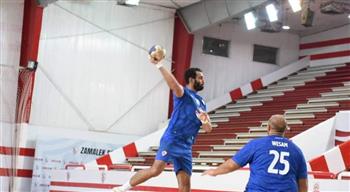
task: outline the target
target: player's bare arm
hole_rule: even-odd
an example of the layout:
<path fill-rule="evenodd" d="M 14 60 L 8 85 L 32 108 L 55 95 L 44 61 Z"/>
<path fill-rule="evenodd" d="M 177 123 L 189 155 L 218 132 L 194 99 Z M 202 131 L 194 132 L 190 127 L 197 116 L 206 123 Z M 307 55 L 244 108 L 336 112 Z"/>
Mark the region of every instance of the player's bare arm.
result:
<path fill-rule="evenodd" d="M 215 169 L 210 169 L 202 173 L 203 177 L 204 175 L 215 176 L 229 173 L 234 171 L 240 168 L 240 166 L 235 162 L 231 159 L 229 159 Z"/>
<path fill-rule="evenodd" d="M 307 179 L 299 179 L 298 182 L 298 191 L 301 192 L 307 192 L 308 188 L 308 186 Z"/>
<path fill-rule="evenodd" d="M 184 93 L 183 87 L 176 79 L 172 74 L 172 73 L 168 71 L 165 67 L 163 67 L 161 63 L 165 56 L 165 50 L 162 48 L 160 48 L 151 53 L 149 58 L 151 63 L 155 64 L 159 69 L 163 77 L 167 83 L 169 87 L 177 97 L 182 97 Z"/>

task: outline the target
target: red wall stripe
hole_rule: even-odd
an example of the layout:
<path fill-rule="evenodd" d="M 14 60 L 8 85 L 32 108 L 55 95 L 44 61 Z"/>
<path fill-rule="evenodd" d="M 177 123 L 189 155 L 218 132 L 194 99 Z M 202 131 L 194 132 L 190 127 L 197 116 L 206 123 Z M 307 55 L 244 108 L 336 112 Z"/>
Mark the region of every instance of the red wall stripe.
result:
<path fill-rule="evenodd" d="M 325 158 L 324 155 L 321 156 L 311 160 L 309 163 L 310 163 L 311 169 L 313 171 L 322 171 L 329 172 L 329 169 Z"/>
<path fill-rule="evenodd" d="M 299 45 L 299 49 L 309 49 L 322 47 L 329 46 L 344 44 L 350 43 L 350 37 L 346 38 L 337 39 L 322 41 L 310 43 L 306 43 L 302 44 Z"/>
<path fill-rule="evenodd" d="M 31 148 L 20 148 L 20 150 L 19 155 L 22 156 L 34 157 L 35 155 L 35 149 Z"/>
<path fill-rule="evenodd" d="M 108 184 L 92 183 L 69 182 L 65 182 L 51 181 L 50 184 L 52 186 L 56 186 L 73 187 L 78 187 L 95 188 L 112 188 L 119 185 Z"/>
<path fill-rule="evenodd" d="M 138 155 L 137 149 L 135 143 L 131 143 L 123 147 L 123 152 L 124 150 L 125 157 L 137 157 Z"/>
<path fill-rule="evenodd" d="M 312 60 L 327 59 L 331 58 L 340 57 L 350 56 L 350 50 L 344 50 L 346 51 L 342 51 L 334 52 L 326 53 L 311 55 L 310 58 Z"/>
<path fill-rule="evenodd" d="M 340 149 L 343 159 L 344 164 L 346 168 L 346 169 L 350 169 L 350 141 L 348 141 L 344 143 L 340 145 L 339 144 L 339 149 Z"/>
<path fill-rule="evenodd" d="M 21 156 L 34 157 L 35 153 L 35 149 L 31 148 L 19 148 L 19 155 Z M 15 148 L 11 147 L 0 146 L 0 154 L 7 155 L 15 155 L 14 152 Z"/>
<path fill-rule="evenodd" d="M 232 101 L 236 100 L 242 97 L 243 96 L 242 92 L 240 88 L 238 88 L 230 92 L 230 94 Z"/>
<path fill-rule="evenodd" d="M 32 170 L 24 169 L 17 169 L 15 175 L 17 177 L 22 177 L 31 178 L 32 176 Z M 13 176 L 14 169 L 4 168 L 0 168 L 0 176 Z"/>
<path fill-rule="evenodd" d="M 97 164 L 100 165 L 111 165 L 113 164 L 109 154 L 108 154 L 106 155 L 105 155 L 97 159 L 96 160 Z"/>
<path fill-rule="evenodd" d="M 251 87 L 252 85 L 253 91 L 255 91 L 261 89 L 263 86 L 261 79 L 256 79 L 258 80 L 255 80 L 251 82 Z"/>
<path fill-rule="evenodd" d="M 185 85 L 184 74 L 184 73 L 190 66 L 193 45 L 194 35 L 189 33 L 186 29 L 186 28 L 182 21 L 177 14 L 175 15 L 174 28 L 173 41 L 172 60 L 173 62 L 171 67 L 174 75 L 180 84 Z M 170 92 L 169 101 L 169 106 L 168 115 L 170 118 L 173 108 L 173 101 L 172 92 Z"/>

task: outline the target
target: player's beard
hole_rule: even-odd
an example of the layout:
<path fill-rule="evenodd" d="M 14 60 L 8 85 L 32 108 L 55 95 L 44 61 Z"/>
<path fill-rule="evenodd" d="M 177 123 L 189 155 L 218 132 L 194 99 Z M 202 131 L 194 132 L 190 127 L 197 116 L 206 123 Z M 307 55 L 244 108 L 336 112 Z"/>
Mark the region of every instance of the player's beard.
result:
<path fill-rule="evenodd" d="M 195 81 L 194 84 L 194 88 L 196 91 L 200 91 L 203 90 L 204 86 L 204 85 L 197 81 Z"/>

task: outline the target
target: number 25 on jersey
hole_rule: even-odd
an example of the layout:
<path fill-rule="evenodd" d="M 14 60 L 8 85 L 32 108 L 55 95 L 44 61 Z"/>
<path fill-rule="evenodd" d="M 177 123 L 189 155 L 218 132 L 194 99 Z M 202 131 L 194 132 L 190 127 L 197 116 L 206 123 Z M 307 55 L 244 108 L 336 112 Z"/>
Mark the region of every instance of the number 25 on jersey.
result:
<path fill-rule="evenodd" d="M 275 150 L 271 150 L 270 149 L 269 154 L 274 156 L 274 157 L 271 163 L 268 168 L 267 172 L 273 174 L 285 175 L 289 172 L 290 166 L 290 165 L 287 159 L 284 158 L 289 156 L 289 152 L 287 152 L 281 151 L 279 154 L 279 152 Z M 284 165 L 284 166 L 283 170 L 276 169 L 275 167 L 278 162 Z"/>

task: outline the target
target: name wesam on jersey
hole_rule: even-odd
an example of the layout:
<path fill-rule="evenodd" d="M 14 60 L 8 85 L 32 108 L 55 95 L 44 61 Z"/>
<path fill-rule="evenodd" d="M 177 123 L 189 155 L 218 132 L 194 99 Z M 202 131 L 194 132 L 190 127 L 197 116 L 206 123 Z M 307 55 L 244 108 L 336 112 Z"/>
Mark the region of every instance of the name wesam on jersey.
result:
<path fill-rule="evenodd" d="M 271 141 L 273 146 L 282 147 L 288 147 L 288 143 L 284 142 L 276 141 Z"/>

